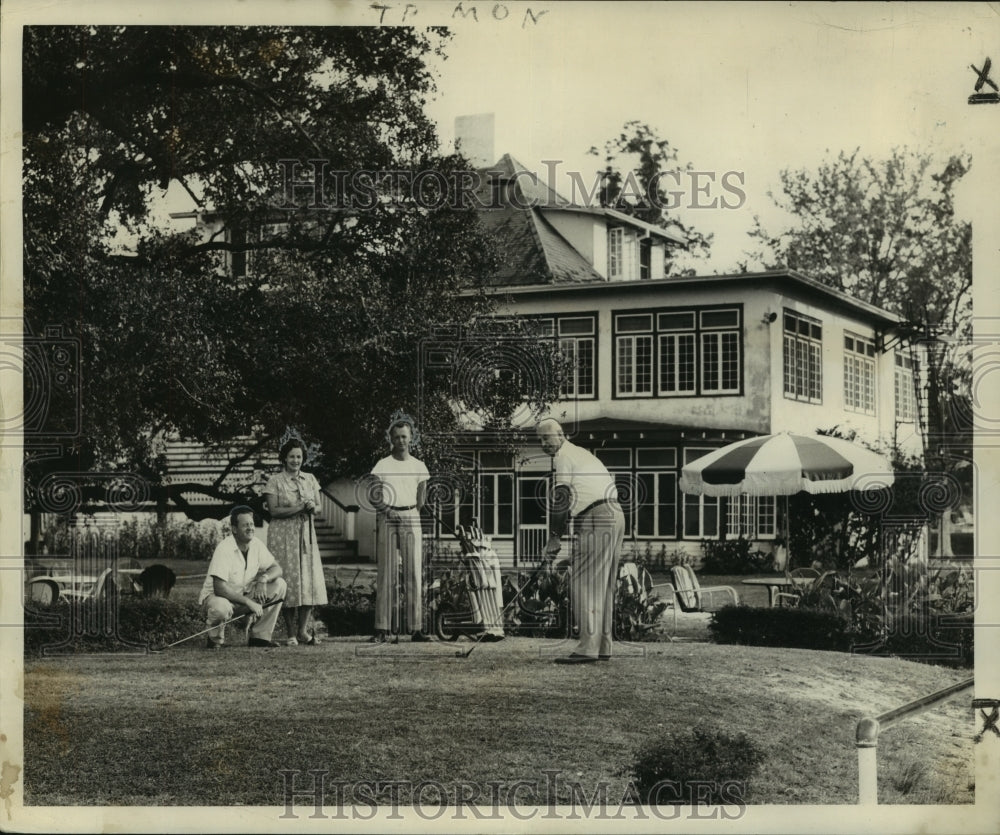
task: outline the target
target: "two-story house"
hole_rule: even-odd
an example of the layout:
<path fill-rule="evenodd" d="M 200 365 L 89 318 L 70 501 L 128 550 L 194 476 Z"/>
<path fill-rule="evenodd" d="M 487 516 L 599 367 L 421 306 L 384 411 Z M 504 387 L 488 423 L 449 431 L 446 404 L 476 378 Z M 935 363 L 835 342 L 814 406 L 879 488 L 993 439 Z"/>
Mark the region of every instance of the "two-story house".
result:
<path fill-rule="evenodd" d="M 504 259 L 493 288 L 503 315 L 533 319 L 541 336 L 554 340 L 576 368 L 549 414 L 563 422 L 568 438 L 594 452 L 617 477 L 629 537 L 641 546 L 683 548 L 696 556 L 702 539 L 743 535 L 767 548 L 780 529 L 783 504 L 770 497 L 724 500 L 682 493 L 678 485 L 681 467 L 714 448 L 741 438 L 785 430 L 808 434 L 837 426 L 868 442 L 896 443 L 917 453 L 921 446 L 912 349 L 898 339 L 899 317 L 791 271 L 675 278 L 663 274 L 664 248 L 680 243 L 671 233 L 611 210 L 570 205 L 507 155 L 489 168 L 490 207 L 482 209 L 483 223 L 497 237 Z M 537 560 L 545 535 L 549 457 L 531 444 L 512 457 L 498 453 L 485 438 L 470 430 L 460 447 L 476 488 L 457 497 L 456 503 L 439 508 L 449 526 L 476 518 L 504 559 L 519 565 Z M 447 529 L 439 525 L 435 535 L 447 541 Z"/>

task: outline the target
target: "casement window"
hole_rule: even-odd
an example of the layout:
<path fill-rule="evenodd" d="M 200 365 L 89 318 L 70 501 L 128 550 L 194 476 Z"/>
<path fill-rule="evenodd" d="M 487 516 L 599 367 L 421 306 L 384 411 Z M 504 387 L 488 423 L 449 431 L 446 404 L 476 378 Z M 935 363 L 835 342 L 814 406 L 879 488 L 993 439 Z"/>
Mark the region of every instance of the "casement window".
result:
<path fill-rule="evenodd" d="M 616 279 L 624 277 L 624 266 L 623 262 L 624 248 L 624 229 L 620 227 L 608 229 L 608 279 Z"/>
<path fill-rule="evenodd" d="M 633 231 L 620 227 L 611 227 L 607 232 L 608 269 L 607 274 L 609 280 L 633 280 L 644 277 L 649 277 L 650 261 L 648 254 L 644 256 L 642 243 Z"/>
<path fill-rule="evenodd" d="M 592 399 L 596 396 L 597 386 L 596 362 L 597 350 L 597 337 L 596 314 L 590 313 L 583 315 L 561 315 L 536 319 L 540 335 L 556 339 L 562 356 L 567 360 L 568 371 L 560 387 L 560 396 L 564 399 Z"/>
<path fill-rule="evenodd" d="M 774 539 L 776 530 L 776 499 L 772 496 L 736 496 L 727 499 L 727 517 L 726 534 L 727 538 L 766 539 Z"/>
<path fill-rule="evenodd" d="M 785 309 L 783 319 L 783 390 L 786 398 L 815 403 L 822 403 L 822 324 L 819 320 Z"/>
<path fill-rule="evenodd" d="M 653 392 L 653 314 L 640 314 L 638 315 L 619 315 L 615 317 L 616 373 L 615 382 L 616 396 L 651 396 Z"/>
<path fill-rule="evenodd" d="M 737 306 L 723 308 L 667 309 L 646 313 L 622 312 L 614 314 L 615 356 L 615 397 L 637 397 L 650 396 L 667 397 L 724 394 L 740 394 L 742 390 L 742 308 Z"/>
<path fill-rule="evenodd" d="M 719 498 L 710 496 L 683 493 L 683 535 L 684 539 L 705 538 L 713 538 L 719 536 Z M 706 448 L 688 447 L 684 449 L 683 458 L 684 466 L 714 450 L 710 447 Z"/>
<path fill-rule="evenodd" d="M 445 524 L 438 525 L 437 536 L 449 539 L 458 525 L 469 526 L 475 520 L 485 535 L 495 537 L 511 537 L 514 532 L 514 475 L 510 457 L 499 452 L 470 453 L 468 466 L 462 467 L 465 471 L 462 485 L 448 491 L 442 501 L 432 509 Z"/>
<path fill-rule="evenodd" d="M 845 332 L 844 343 L 844 395 L 845 407 L 849 410 L 871 415 L 875 415 L 876 388 L 875 345 L 872 339 Z"/>
<path fill-rule="evenodd" d="M 677 508 L 678 493 L 677 452 L 674 448 L 640 448 L 635 450 L 620 448 L 603 448 L 594 450 L 594 454 L 605 464 L 616 483 L 626 523 L 626 535 L 641 538 L 677 538 Z"/>
<path fill-rule="evenodd" d="M 701 394 L 739 393 L 740 388 L 740 370 L 741 366 L 740 351 L 741 338 L 739 310 L 735 308 L 699 311 L 699 321 L 701 332 Z"/>
<path fill-rule="evenodd" d="M 495 473 L 479 473 L 478 515 L 479 525 L 485 535 L 501 537 L 512 536 L 514 531 L 514 472 L 497 472 Z"/>
<path fill-rule="evenodd" d="M 915 422 L 917 418 L 917 404 L 915 394 L 915 386 L 918 370 L 917 361 L 911 356 L 895 352 L 894 383 L 896 418 L 898 422 Z"/>

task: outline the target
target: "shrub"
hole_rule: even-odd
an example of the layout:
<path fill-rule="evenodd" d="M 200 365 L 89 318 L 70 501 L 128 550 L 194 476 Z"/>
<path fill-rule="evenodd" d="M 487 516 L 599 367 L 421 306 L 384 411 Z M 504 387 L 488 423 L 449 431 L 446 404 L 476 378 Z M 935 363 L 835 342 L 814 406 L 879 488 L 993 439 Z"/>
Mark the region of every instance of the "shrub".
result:
<path fill-rule="evenodd" d="M 851 633 L 849 621 L 840 613 L 800 608 L 762 608 L 742 606 L 726 606 L 712 614 L 709 631 L 713 641 L 717 643 L 843 651 L 851 649 Z"/>
<path fill-rule="evenodd" d="M 743 733 L 731 734 L 714 729 L 694 728 L 689 731 L 652 742 L 641 749 L 631 765 L 634 784 L 639 793 L 640 802 L 646 804 L 692 805 L 743 802 L 749 796 L 748 783 L 765 758 L 763 750 Z"/>
<path fill-rule="evenodd" d="M 763 573 L 773 570 L 773 556 L 751 547 L 751 541 L 741 537 L 733 540 L 702 540 L 703 556 L 702 573 L 711 575 L 750 574 Z"/>
<path fill-rule="evenodd" d="M 162 646 L 189 636 L 205 628 L 204 615 L 196 604 L 153 598 L 124 597 L 101 600 L 74 601 L 42 611 L 26 608 L 24 614 L 24 650 L 27 655 L 40 655 L 47 651 L 80 653 L 95 652 L 137 651 L 146 646 Z"/>
<path fill-rule="evenodd" d="M 327 586 L 328 604 L 314 608 L 314 615 L 325 625 L 328 635 L 338 636 L 372 634 L 374 630 L 375 614 L 375 588 L 356 584 L 356 578 L 347 584 L 342 583 L 335 576 L 333 584 Z"/>
<path fill-rule="evenodd" d="M 45 550 L 50 555 L 81 553 L 85 545 L 91 547 L 97 542 L 106 549 L 114 548 L 120 558 L 156 561 L 171 559 L 182 559 L 207 561 L 222 538 L 222 527 L 219 523 L 207 522 L 200 523 L 169 517 L 161 521 L 154 517 L 127 519 L 115 528 L 71 528 L 63 523 L 46 529 L 44 536 Z"/>

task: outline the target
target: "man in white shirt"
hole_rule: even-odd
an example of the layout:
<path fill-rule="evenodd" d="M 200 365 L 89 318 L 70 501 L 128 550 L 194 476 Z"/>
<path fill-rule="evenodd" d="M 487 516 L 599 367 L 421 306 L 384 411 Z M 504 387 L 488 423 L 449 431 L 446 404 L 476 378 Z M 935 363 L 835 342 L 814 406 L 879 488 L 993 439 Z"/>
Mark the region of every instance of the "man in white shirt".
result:
<path fill-rule="evenodd" d="M 605 465 L 591 453 L 566 440 L 561 425 L 553 419 L 545 419 L 537 425 L 536 432 L 544 452 L 552 456 L 555 482 L 550 500 L 550 535 L 544 553 L 549 560 L 561 551 L 561 539 L 572 515 L 577 541 L 571 564 L 570 597 L 571 610 L 579 630 L 579 644 L 571 655 L 554 659 L 556 663 L 573 664 L 610 660 L 612 649 L 613 614 L 619 556 L 624 536 L 624 517 L 618 502 L 617 488 Z"/>
<path fill-rule="evenodd" d="M 405 609 L 405 625 L 396 623 L 397 632 L 411 631 L 413 641 L 427 641 L 431 639 L 423 633 L 422 592 L 422 535 L 420 512 L 425 502 L 429 473 L 424 464 L 409 453 L 413 435 L 412 423 L 404 419 L 392 423 L 388 433 L 392 454 L 378 461 L 370 475 L 378 481 L 371 492 L 377 513 L 376 557 L 377 561 L 375 631 L 372 642 L 383 643 L 393 628 L 393 615 L 395 611 L 398 622 L 399 592 L 397 579 L 401 563 L 404 575 Z"/>
<path fill-rule="evenodd" d="M 216 651 L 224 646 L 225 622 L 242 614 L 251 614 L 255 619 L 249 633 L 248 647 L 278 647 L 271 639 L 287 586 L 281 576 L 282 570 L 262 541 L 255 537 L 254 513 L 248 506 L 236 506 L 230 513 L 231 534 L 220 542 L 213 553 L 199 598 L 205 612 L 207 627 L 217 627 L 208 633 L 207 647 Z"/>

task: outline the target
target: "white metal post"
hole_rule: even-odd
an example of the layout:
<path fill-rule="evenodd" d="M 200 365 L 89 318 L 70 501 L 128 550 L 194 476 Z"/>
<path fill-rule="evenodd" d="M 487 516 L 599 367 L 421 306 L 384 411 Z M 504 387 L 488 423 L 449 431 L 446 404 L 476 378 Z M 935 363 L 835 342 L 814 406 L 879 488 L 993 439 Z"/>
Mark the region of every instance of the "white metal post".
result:
<path fill-rule="evenodd" d="M 858 753 L 858 782 L 859 790 L 858 801 L 859 805 L 877 805 L 878 801 L 877 790 L 877 747 L 879 728 L 879 724 L 877 720 L 870 718 L 865 718 L 858 723 L 856 734 L 856 745 Z"/>

